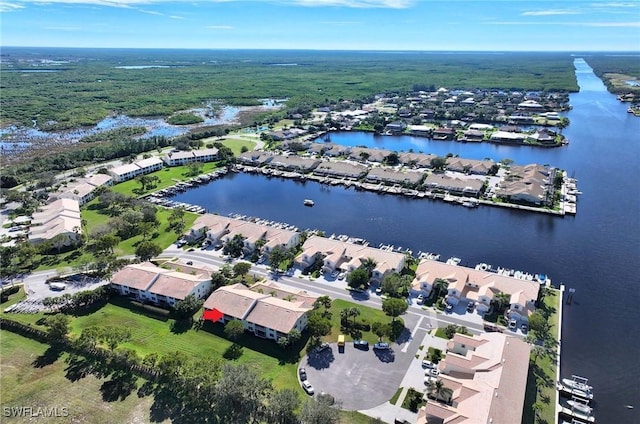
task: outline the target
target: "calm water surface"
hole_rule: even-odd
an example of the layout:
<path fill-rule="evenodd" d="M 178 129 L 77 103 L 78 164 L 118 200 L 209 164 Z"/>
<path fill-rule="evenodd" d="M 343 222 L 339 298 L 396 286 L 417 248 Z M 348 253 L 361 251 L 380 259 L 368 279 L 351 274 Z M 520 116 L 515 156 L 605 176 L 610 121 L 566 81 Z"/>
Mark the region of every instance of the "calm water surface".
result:
<path fill-rule="evenodd" d="M 459 256 L 467 266 L 482 262 L 533 272 L 547 273 L 557 285 L 561 282 L 577 290 L 574 303 L 564 308 L 562 375 L 575 374 L 587 376 L 595 387 L 596 415 L 599 423 L 640 423 L 640 313 L 640 280 L 638 276 L 640 252 L 640 198 L 637 184 L 640 180 L 639 139 L 640 119 L 626 113 L 626 105 L 618 102 L 582 59 L 574 62 L 581 92 L 571 95 L 572 110 L 567 115 L 572 123 L 564 132 L 571 142 L 568 146 L 550 149 L 434 141 L 410 137 L 375 137 L 369 134 L 353 133 L 332 134 L 332 142 L 348 145 L 364 145 L 395 150 L 413 150 L 444 155 L 449 152 L 471 158 L 513 159 L 517 163 L 547 163 L 575 173 L 580 191 L 577 216 L 564 218 L 485 207 L 470 209 L 426 199 L 413 199 L 357 191 L 245 174 L 236 174 L 177 196 L 176 200 L 202 205 L 210 211 L 226 215 L 233 212 L 290 223 L 302 228 L 319 228 L 329 233 L 342 233 L 365 238 L 375 244 L 384 242 L 424 251 L 439 252 L 443 258 Z M 302 200 L 310 197 L 317 203 L 313 208 L 303 207 Z M 635 404 L 636 410 L 625 409 L 628 404 Z"/>

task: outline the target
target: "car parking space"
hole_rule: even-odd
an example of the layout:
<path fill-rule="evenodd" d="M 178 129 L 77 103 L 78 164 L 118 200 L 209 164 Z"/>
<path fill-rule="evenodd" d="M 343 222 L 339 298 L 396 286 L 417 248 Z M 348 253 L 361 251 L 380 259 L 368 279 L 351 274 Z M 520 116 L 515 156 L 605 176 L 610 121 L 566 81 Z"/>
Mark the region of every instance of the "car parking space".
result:
<path fill-rule="evenodd" d="M 353 343 L 346 343 L 344 353 L 339 353 L 337 345 L 333 344 L 329 348 L 319 352 L 310 353 L 300 365 L 306 369 L 307 379 L 313 386 L 316 393 L 325 392 L 334 396 L 337 401 L 342 402 L 342 408 L 348 410 L 368 409 L 384 403 L 390 399 L 400 385 L 408 366 L 414 358 L 415 351 L 402 352 L 400 346 L 392 344 L 390 349 L 373 349 L 371 345 L 368 350 L 355 348 Z"/>

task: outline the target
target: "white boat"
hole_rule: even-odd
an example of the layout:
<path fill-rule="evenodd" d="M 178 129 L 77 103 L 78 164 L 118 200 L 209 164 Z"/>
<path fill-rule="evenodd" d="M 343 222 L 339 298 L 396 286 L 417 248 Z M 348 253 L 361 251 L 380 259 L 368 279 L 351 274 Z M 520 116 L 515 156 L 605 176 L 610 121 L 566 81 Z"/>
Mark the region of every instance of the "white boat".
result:
<path fill-rule="evenodd" d="M 305 206 L 314 206 L 315 202 L 313 200 L 309 199 L 305 199 L 303 203 L 304 203 Z"/>
<path fill-rule="evenodd" d="M 563 385 L 570 389 L 574 389 L 581 390 L 587 392 L 593 390 L 593 387 L 587 384 L 588 383 L 588 379 L 582 377 L 576 376 L 571 379 L 565 378 L 561 381 Z"/>
<path fill-rule="evenodd" d="M 456 257 L 450 257 L 446 262 L 447 264 L 452 265 L 459 265 L 461 261 L 461 259 Z"/>
<path fill-rule="evenodd" d="M 590 416 L 592 412 L 592 408 L 590 407 L 586 404 L 577 400 L 570 400 L 566 402 L 571 408 L 572 410 L 580 413 L 586 416 Z"/>
<path fill-rule="evenodd" d="M 560 391 L 585 400 L 589 401 L 593 399 L 593 395 L 592 391 L 573 388 L 568 387 L 560 383 L 557 384 L 557 389 Z"/>

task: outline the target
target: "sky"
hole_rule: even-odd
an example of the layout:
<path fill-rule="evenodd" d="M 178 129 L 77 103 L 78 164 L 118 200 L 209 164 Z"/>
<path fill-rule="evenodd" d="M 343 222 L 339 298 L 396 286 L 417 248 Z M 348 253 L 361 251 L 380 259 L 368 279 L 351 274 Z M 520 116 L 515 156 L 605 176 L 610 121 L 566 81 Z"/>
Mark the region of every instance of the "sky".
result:
<path fill-rule="evenodd" d="M 539 0 L 465 1 L 459 0 L 120 0 L 0 0 L 0 46 L 155 48 L 233 49 L 406 50 L 435 51 L 640 51 L 640 0 L 623 1 Z"/>

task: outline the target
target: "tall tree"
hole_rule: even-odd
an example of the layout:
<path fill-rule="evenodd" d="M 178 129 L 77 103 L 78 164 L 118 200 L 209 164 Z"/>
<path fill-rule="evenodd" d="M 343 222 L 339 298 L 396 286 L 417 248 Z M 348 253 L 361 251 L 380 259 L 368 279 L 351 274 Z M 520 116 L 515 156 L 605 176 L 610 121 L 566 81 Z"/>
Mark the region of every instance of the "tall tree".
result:
<path fill-rule="evenodd" d="M 222 368 L 222 375 L 216 385 L 216 389 L 213 400 L 215 404 L 218 415 L 218 421 L 226 423 L 247 423 L 258 422 L 263 411 L 263 406 L 272 390 L 271 384 L 268 380 L 262 379 L 245 365 L 241 365 L 235 366 L 231 364 L 224 364 Z"/>
<path fill-rule="evenodd" d="M 404 299 L 392 298 L 388 298 L 383 301 L 382 306 L 382 310 L 388 315 L 392 317 L 392 321 L 395 321 L 396 318 L 405 312 L 408 308 L 408 304 Z"/>
<path fill-rule="evenodd" d="M 251 270 L 251 264 L 247 262 L 237 262 L 233 267 L 233 271 L 235 275 L 240 276 L 243 282 L 247 273 Z"/>
<path fill-rule="evenodd" d="M 310 399 L 303 404 L 302 410 L 300 416 L 302 422 L 306 424 L 336 424 L 340 422 L 340 418 L 339 411 L 326 403 L 327 402 L 322 402 L 315 399 Z"/>
<path fill-rule="evenodd" d="M 239 320 L 235 319 L 230 321 L 225 325 L 224 330 L 226 336 L 235 342 L 237 341 L 240 336 L 244 333 L 245 329 L 243 323 Z"/>
<path fill-rule="evenodd" d="M 67 340 L 67 335 L 69 331 L 69 326 L 70 320 L 68 316 L 63 314 L 56 314 L 46 318 L 45 324 L 48 328 L 47 332 L 47 336 L 51 343 L 54 344 L 63 342 Z"/>
<path fill-rule="evenodd" d="M 314 308 L 318 308 L 323 307 L 325 308 L 323 315 L 328 315 L 330 309 L 332 304 L 332 301 L 330 297 L 326 295 L 317 298 L 317 299 L 314 303 Z"/>
<path fill-rule="evenodd" d="M 137 245 L 135 251 L 135 255 L 142 261 L 147 261 L 154 257 L 158 255 L 162 252 L 162 248 L 155 243 L 149 240 L 143 240 Z"/>
<path fill-rule="evenodd" d="M 287 388 L 273 392 L 269 397 L 265 409 L 266 410 L 265 417 L 267 424 L 295 424 L 299 423 L 296 410 L 299 408 L 301 402 L 298 394 L 295 389 L 288 388 Z"/>

